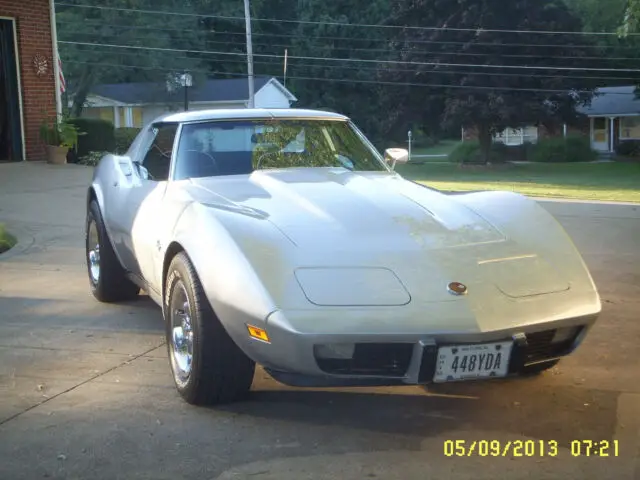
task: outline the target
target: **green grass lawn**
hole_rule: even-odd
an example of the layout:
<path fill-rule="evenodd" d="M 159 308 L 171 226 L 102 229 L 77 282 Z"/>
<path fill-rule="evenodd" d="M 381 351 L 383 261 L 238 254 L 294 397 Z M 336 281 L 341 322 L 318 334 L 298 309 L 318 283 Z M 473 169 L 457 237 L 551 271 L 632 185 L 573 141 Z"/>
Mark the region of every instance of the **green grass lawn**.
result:
<path fill-rule="evenodd" d="M 4 224 L 0 224 L 0 254 L 8 250 L 13 247 L 16 243 L 16 238 L 12 235 L 6 231 Z"/>
<path fill-rule="evenodd" d="M 449 155 L 452 150 L 461 142 L 457 140 L 443 140 L 436 145 L 431 147 L 416 148 L 412 148 L 412 155 Z M 435 158 L 432 160 L 442 161 L 446 161 L 446 158 Z M 420 158 L 419 161 L 428 161 L 429 159 Z"/>
<path fill-rule="evenodd" d="M 406 178 L 422 183 L 440 190 L 451 191 L 501 190 L 512 191 L 531 196 L 611 201 L 640 202 L 640 163 L 528 164 L 507 165 L 492 167 L 460 167 L 454 164 L 426 164 L 419 165 L 406 164 L 398 166 L 397 171 Z"/>

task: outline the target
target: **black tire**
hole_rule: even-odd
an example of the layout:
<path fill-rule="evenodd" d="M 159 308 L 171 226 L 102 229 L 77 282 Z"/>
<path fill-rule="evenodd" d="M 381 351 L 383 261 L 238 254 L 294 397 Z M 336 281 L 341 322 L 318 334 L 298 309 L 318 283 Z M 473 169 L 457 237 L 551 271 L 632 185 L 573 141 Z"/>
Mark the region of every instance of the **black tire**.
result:
<path fill-rule="evenodd" d="M 138 296 L 140 288 L 127 278 L 125 270 L 121 265 L 113 249 L 104 225 L 99 206 L 93 199 L 88 206 L 85 229 L 85 257 L 87 265 L 87 271 L 92 293 L 99 301 L 108 303 L 132 300 Z M 97 257 L 98 275 L 92 274 L 92 265 L 96 266 L 92 261 L 95 257 L 96 250 L 98 251 Z M 96 235 L 98 248 L 96 249 Z"/>
<path fill-rule="evenodd" d="M 560 360 L 556 359 L 548 362 L 540 363 L 524 367 L 522 371 L 523 375 L 537 375 L 543 372 L 552 368 L 558 364 Z"/>
<path fill-rule="evenodd" d="M 185 401 L 194 405 L 212 405 L 230 403 L 243 399 L 249 394 L 254 375 L 255 364 L 235 343 L 225 330 L 205 295 L 199 279 L 188 256 L 183 252 L 179 252 L 172 260 L 168 270 L 165 284 L 164 307 L 167 345 L 171 368 L 177 390 Z M 186 373 L 179 369 L 177 357 L 174 353 L 179 346 L 174 341 L 174 327 L 179 329 L 178 338 L 187 338 L 191 335 L 191 349 L 190 372 Z M 178 319 L 184 322 L 184 312 L 188 315 L 188 327 L 177 327 Z M 180 305 L 182 305 L 182 315 L 178 312 Z M 185 298 L 188 304 L 183 303 Z"/>

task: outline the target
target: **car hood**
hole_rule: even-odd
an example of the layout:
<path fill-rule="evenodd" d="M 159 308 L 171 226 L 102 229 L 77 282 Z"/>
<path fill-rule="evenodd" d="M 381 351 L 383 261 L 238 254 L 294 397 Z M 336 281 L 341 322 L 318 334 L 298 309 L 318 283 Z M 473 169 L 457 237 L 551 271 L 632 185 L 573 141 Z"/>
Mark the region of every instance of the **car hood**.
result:
<path fill-rule="evenodd" d="M 290 305 L 294 297 L 288 294 L 299 285 L 310 303 L 326 306 L 367 305 L 374 306 L 414 304 L 417 296 L 420 302 L 456 301 L 446 288 L 449 282 L 463 282 L 479 296 L 492 296 L 499 292 L 506 297 L 518 298 L 563 291 L 569 288 L 565 277 L 536 252 L 505 234 L 453 195 L 447 195 L 407 180 L 391 172 L 358 173 L 339 168 L 314 168 L 260 171 L 245 176 L 193 179 L 189 185 L 190 196 L 215 211 L 230 211 L 256 218 L 257 222 L 236 222 L 227 214 L 219 216 L 262 280 L 281 305 Z M 272 243 L 274 230 L 282 235 L 282 242 Z M 260 222 L 271 227 L 260 234 Z"/>
<path fill-rule="evenodd" d="M 396 174 L 385 172 L 359 173 L 340 168 L 297 169 L 256 171 L 250 175 L 192 179 L 193 193 L 200 202 L 226 209 L 232 209 L 259 216 L 271 222 L 297 246 L 320 248 L 325 245 L 335 249 L 343 245 L 359 248 L 375 248 L 376 244 L 398 249 L 407 243 L 430 249 L 456 247 L 502 241 L 505 237 L 499 230 L 466 206 L 443 194 L 406 180 Z"/>

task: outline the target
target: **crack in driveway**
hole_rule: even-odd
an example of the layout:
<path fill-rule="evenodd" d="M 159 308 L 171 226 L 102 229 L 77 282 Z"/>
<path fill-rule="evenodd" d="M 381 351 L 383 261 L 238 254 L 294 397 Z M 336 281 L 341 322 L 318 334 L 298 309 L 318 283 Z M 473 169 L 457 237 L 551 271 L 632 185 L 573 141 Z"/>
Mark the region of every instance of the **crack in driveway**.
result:
<path fill-rule="evenodd" d="M 94 380 L 118 369 L 140 358 L 165 345 L 163 341 L 161 344 L 152 347 L 139 354 L 135 355 L 124 361 L 79 383 L 47 398 L 7 418 L 0 421 L 0 427 L 30 411 L 43 405 L 54 399 L 59 397 L 89 383 Z"/>

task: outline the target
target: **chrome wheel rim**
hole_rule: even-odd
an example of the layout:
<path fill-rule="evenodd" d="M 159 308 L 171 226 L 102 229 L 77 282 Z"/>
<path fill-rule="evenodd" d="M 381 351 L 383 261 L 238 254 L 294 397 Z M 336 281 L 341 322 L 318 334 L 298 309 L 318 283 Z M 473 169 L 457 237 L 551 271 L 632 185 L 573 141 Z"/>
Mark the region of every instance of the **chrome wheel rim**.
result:
<path fill-rule="evenodd" d="M 87 240 L 89 274 L 94 285 L 98 283 L 100 278 L 100 247 L 96 223 L 92 220 L 89 225 Z"/>
<path fill-rule="evenodd" d="M 187 382 L 191 373 L 193 354 L 193 329 L 189 301 L 185 287 L 182 281 L 178 280 L 174 286 L 173 293 L 169 307 L 170 309 L 170 339 L 172 363 L 175 380 L 179 384 L 183 384 Z"/>

